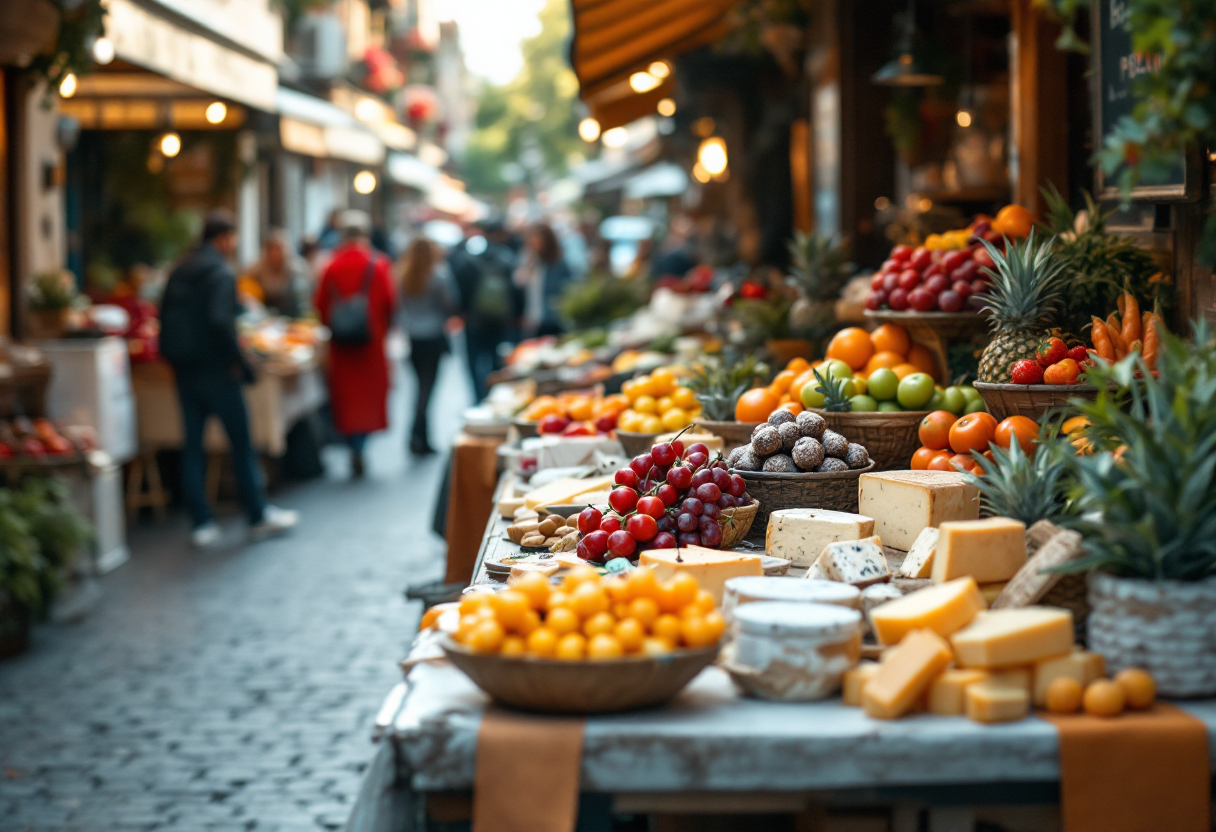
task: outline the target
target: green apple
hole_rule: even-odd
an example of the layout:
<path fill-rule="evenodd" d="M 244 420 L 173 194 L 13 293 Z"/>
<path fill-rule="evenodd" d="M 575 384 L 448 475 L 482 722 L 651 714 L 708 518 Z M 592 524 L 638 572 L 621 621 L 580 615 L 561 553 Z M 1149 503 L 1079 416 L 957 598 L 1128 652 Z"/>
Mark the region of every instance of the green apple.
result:
<path fill-rule="evenodd" d="M 890 401 L 896 398 L 900 378 L 890 369 L 886 368 L 878 368 L 867 378 L 867 393 L 879 401 Z"/>
<path fill-rule="evenodd" d="M 868 383 L 866 379 L 860 376 L 855 376 L 849 380 L 854 388 L 855 393 L 858 395 L 865 395 L 868 391 Z"/>
<path fill-rule="evenodd" d="M 943 392 L 943 401 L 942 405 L 939 409 L 945 410 L 955 415 L 962 415 L 968 403 L 967 399 L 960 387 L 956 386 L 949 386 Z"/>
<path fill-rule="evenodd" d="M 911 373 L 899 382 L 897 394 L 897 400 L 906 409 L 914 410 L 923 408 L 933 397 L 935 389 L 932 377 L 924 373 Z"/>
<path fill-rule="evenodd" d="M 826 373 L 841 379 L 850 379 L 853 375 L 853 370 L 847 363 L 839 359 L 828 359 L 821 368 L 821 372 L 826 370 Z"/>
<path fill-rule="evenodd" d="M 977 400 L 968 402 L 965 409 L 964 414 L 969 414 L 979 412 L 986 412 L 986 405 L 982 398 Z"/>
<path fill-rule="evenodd" d="M 969 404 L 983 401 L 981 394 L 971 385 L 961 385 L 959 388 Z M 976 412 L 970 410 L 966 412 Z"/>
<path fill-rule="evenodd" d="M 879 404 L 874 398 L 868 395 L 858 394 L 850 398 L 852 412 L 874 412 L 878 410 Z"/>
<path fill-rule="evenodd" d="M 817 380 L 813 378 L 810 381 L 804 384 L 801 390 L 800 397 L 801 402 L 804 408 L 819 408 L 823 406 L 825 399 L 824 393 L 820 391 Z"/>
<path fill-rule="evenodd" d="M 939 388 L 934 391 L 933 396 L 927 404 L 924 409 L 931 411 L 945 410 L 945 398 L 942 390 Z"/>
<path fill-rule="evenodd" d="M 885 401 L 878 404 L 878 412 L 903 412 L 904 409 L 897 402 L 891 401 Z"/>

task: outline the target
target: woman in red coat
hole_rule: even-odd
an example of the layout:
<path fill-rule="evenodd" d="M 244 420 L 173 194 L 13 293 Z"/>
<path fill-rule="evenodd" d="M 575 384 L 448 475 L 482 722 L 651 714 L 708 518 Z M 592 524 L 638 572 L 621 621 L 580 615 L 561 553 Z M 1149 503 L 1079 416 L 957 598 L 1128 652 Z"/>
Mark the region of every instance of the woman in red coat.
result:
<path fill-rule="evenodd" d="M 342 214 L 343 242 L 337 249 L 319 283 L 314 302 L 323 323 L 333 328 L 332 317 L 335 307 L 363 293 L 367 295 L 366 338 L 365 343 L 341 343 L 337 332 L 330 346 L 330 399 L 335 427 L 347 440 L 352 452 L 352 475 L 360 478 L 364 472 L 363 454 L 368 434 L 388 428 L 387 399 L 390 383 L 390 365 L 385 352 L 385 338 L 392 321 L 396 302 L 389 259 L 369 246 L 370 218 L 362 211 L 349 210 Z"/>

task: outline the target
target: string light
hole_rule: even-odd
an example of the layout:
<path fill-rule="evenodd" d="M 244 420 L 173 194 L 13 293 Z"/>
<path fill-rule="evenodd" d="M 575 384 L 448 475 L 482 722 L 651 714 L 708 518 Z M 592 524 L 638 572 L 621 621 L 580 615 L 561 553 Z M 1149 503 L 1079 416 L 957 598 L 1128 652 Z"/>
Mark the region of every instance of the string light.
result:
<path fill-rule="evenodd" d="M 601 129 L 599 122 L 594 117 L 588 117 L 581 120 L 578 125 L 578 132 L 580 137 L 586 142 L 594 142 L 600 137 Z"/>
<path fill-rule="evenodd" d="M 175 157 L 180 153 L 182 146 L 181 138 L 176 132 L 168 132 L 163 135 L 159 142 L 159 148 L 164 157 L 171 158 Z"/>
<path fill-rule="evenodd" d="M 656 61 L 649 66 L 647 71 L 653 76 L 659 79 L 665 79 L 671 74 L 671 67 L 664 61 Z"/>
<path fill-rule="evenodd" d="M 78 81 L 77 77 L 74 73 L 68 72 L 62 79 L 59 86 L 59 93 L 61 97 L 67 99 L 72 97 L 76 92 L 78 88 Z"/>
<path fill-rule="evenodd" d="M 95 62 L 100 65 L 106 65 L 112 62 L 115 57 L 115 48 L 113 42 L 105 37 L 100 37 L 94 43 L 92 49 L 92 54 Z"/>
<path fill-rule="evenodd" d="M 956 120 L 958 125 L 963 128 L 967 128 L 971 126 L 972 122 L 972 115 L 967 109 L 960 109 L 956 115 Z"/>
<path fill-rule="evenodd" d="M 605 146 L 609 148 L 618 148 L 624 146 L 628 140 L 628 131 L 623 127 L 616 127 L 604 132 L 602 139 Z"/>
<path fill-rule="evenodd" d="M 661 83 L 660 79 L 648 72 L 644 71 L 630 74 L 629 83 L 634 92 L 641 94 L 651 91 L 657 88 Z"/>
<path fill-rule="evenodd" d="M 223 102 L 215 101 L 208 105 L 205 111 L 205 118 L 208 123 L 213 124 L 219 124 L 223 122 L 227 115 L 227 107 Z"/>
<path fill-rule="evenodd" d="M 698 164 L 710 175 L 716 177 L 724 173 L 728 165 L 728 158 L 726 145 L 723 139 L 717 136 L 706 138 L 701 144 L 698 151 Z"/>
<path fill-rule="evenodd" d="M 670 98 L 664 98 L 659 101 L 657 105 L 657 111 L 661 116 L 668 117 L 674 115 L 677 109 L 675 101 Z"/>

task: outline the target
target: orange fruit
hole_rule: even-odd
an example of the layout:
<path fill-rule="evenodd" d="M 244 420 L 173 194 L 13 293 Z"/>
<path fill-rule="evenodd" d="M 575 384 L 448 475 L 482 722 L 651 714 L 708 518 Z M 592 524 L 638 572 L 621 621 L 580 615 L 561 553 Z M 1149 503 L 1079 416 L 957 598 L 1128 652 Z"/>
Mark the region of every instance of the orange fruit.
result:
<path fill-rule="evenodd" d="M 739 398 L 735 412 L 735 419 L 740 422 L 764 422 L 779 405 L 779 396 L 767 388 L 754 388 L 743 393 Z"/>
<path fill-rule="evenodd" d="M 785 369 L 792 371 L 796 374 L 800 374 L 806 371 L 810 366 L 806 358 L 800 356 L 796 356 L 789 361 Z"/>
<path fill-rule="evenodd" d="M 593 583 L 598 585 L 600 581 L 600 577 L 596 570 L 589 566 L 584 567 L 578 567 L 569 571 L 563 580 L 562 587 L 562 591 L 568 594 L 572 593 L 580 585 L 584 583 Z"/>
<path fill-rule="evenodd" d="M 801 389 L 806 383 L 815 381 L 814 372 L 810 368 L 797 375 L 791 384 L 788 391 L 792 401 L 801 401 Z"/>
<path fill-rule="evenodd" d="M 472 652 L 484 654 L 496 653 L 500 648 L 505 637 L 503 627 L 495 620 L 486 618 L 481 620 L 466 636 L 464 643 Z"/>
<path fill-rule="evenodd" d="M 891 368 L 893 372 L 901 382 L 906 377 L 911 374 L 921 372 L 920 368 L 910 363 L 902 363 Z"/>
<path fill-rule="evenodd" d="M 1054 679 L 1049 685 L 1046 692 L 1046 709 L 1053 714 L 1072 714 L 1080 710 L 1083 696 L 1083 690 L 1081 685 L 1076 679 L 1065 677 Z"/>
<path fill-rule="evenodd" d="M 639 651 L 646 636 L 646 630 L 638 620 L 633 618 L 625 618 L 617 623 L 614 630 L 614 635 L 626 653 L 631 653 Z"/>
<path fill-rule="evenodd" d="M 539 572 L 528 572 L 511 582 L 511 588 L 527 597 L 533 609 L 538 610 L 544 610 L 552 590 L 547 578 Z"/>
<path fill-rule="evenodd" d="M 949 452 L 945 451 L 938 451 L 934 457 L 928 463 L 926 470 L 934 471 L 957 472 L 951 462 L 951 456 Z"/>
<path fill-rule="evenodd" d="M 958 418 L 947 411 L 933 411 L 923 418 L 918 428 L 918 437 L 924 447 L 933 450 L 943 450 L 950 446 L 950 430 Z"/>
<path fill-rule="evenodd" d="M 698 591 L 696 598 L 691 607 L 698 610 L 702 613 L 708 613 L 713 611 L 716 607 L 716 602 L 712 594 L 703 589 Z"/>
<path fill-rule="evenodd" d="M 991 223 L 991 230 L 1009 237 L 1020 238 L 1028 236 L 1033 227 L 1034 221 L 1034 216 L 1029 210 L 1019 205 L 1012 204 L 1002 207 Z"/>
<path fill-rule="evenodd" d="M 1028 455 L 1032 454 L 1036 445 L 1039 432 L 1039 425 L 1033 420 L 1024 416 L 1011 416 L 998 423 L 995 433 L 995 440 L 998 446 L 1005 449 L 1010 448 L 1012 441 L 1016 438 L 1022 450 Z"/>
<path fill-rule="evenodd" d="M 787 369 L 777 373 L 770 385 L 770 389 L 780 395 L 784 395 L 789 391 L 791 384 L 798 375 L 793 371 Z"/>
<path fill-rule="evenodd" d="M 969 454 L 957 453 L 948 459 L 953 470 L 958 470 L 976 474 L 982 473 L 974 459 Z"/>
<path fill-rule="evenodd" d="M 858 327 L 848 327 L 836 333 L 828 344 L 825 356 L 829 359 L 838 359 L 844 361 L 854 370 L 863 369 L 874 353 L 874 346 L 868 332 Z"/>
<path fill-rule="evenodd" d="M 490 603 L 491 593 L 479 592 L 474 592 L 463 595 L 459 603 L 459 609 L 462 615 L 474 615 L 489 607 Z"/>
<path fill-rule="evenodd" d="M 678 387 L 671 395 L 672 402 L 676 406 L 687 410 L 691 410 L 697 407 L 699 403 L 694 392 L 690 388 L 684 387 Z"/>
<path fill-rule="evenodd" d="M 609 597 L 604 589 L 598 585 L 590 583 L 585 583 L 578 586 L 570 596 L 570 606 L 573 611 L 583 618 L 588 618 L 602 612 L 607 612 L 611 604 Z"/>
<path fill-rule="evenodd" d="M 1107 717 L 1118 716 L 1124 709 L 1126 698 L 1122 687 L 1114 681 L 1100 679 L 1090 683 L 1083 694 L 1083 703 L 1085 712 L 1094 716 Z"/>
<path fill-rule="evenodd" d="M 669 395 L 675 390 L 678 382 L 675 373 L 670 369 L 665 367 L 657 369 L 651 373 L 650 380 L 650 387 L 651 395 L 658 397 Z"/>
<path fill-rule="evenodd" d="M 686 616 L 682 621 L 681 632 L 684 643 L 690 647 L 704 647 L 717 643 L 725 629 L 725 620 L 719 612 L 711 612 L 703 616 L 699 615 Z"/>
<path fill-rule="evenodd" d="M 526 651 L 526 643 L 523 637 L 516 635 L 508 635 L 503 640 L 499 652 L 500 655 L 505 656 L 517 657 L 525 655 Z"/>
<path fill-rule="evenodd" d="M 804 410 L 804 409 L 799 401 L 790 400 L 780 405 L 778 409 L 789 411 L 792 415 L 796 416 Z"/>
<path fill-rule="evenodd" d="M 594 407 L 591 399 L 587 397 L 580 397 L 571 401 L 567 409 L 568 414 L 570 418 L 576 421 L 585 421 L 594 418 Z"/>
<path fill-rule="evenodd" d="M 553 630 L 546 627 L 541 627 L 529 634 L 526 639 L 526 649 L 529 654 L 546 658 L 553 657 L 559 637 Z"/>
<path fill-rule="evenodd" d="M 652 626 L 659 616 L 660 612 L 658 604 L 654 598 L 648 597 L 636 597 L 629 605 L 629 616 L 637 621 L 644 627 L 648 628 Z"/>
<path fill-rule="evenodd" d="M 1127 668 L 1116 674 L 1114 680 L 1124 692 L 1127 708 L 1132 709 L 1144 709 L 1149 707 L 1154 703 L 1156 692 L 1155 681 L 1149 672 L 1136 668 Z"/>
<path fill-rule="evenodd" d="M 587 658 L 594 661 L 610 660 L 620 658 L 624 652 L 623 647 L 616 637 L 610 634 L 605 633 L 593 636 L 587 643 L 586 652 Z"/>
<path fill-rule="evenodd" d="M 666 612 L 674 612 L 682 609 L 695 601 L 700 590 L 697 580 L 691 575 L 686 572 L 678 572 L 663 585 L 663 593 L 660 597 L 659 603 L 662 610 Z"/>
<path fill-rule="evenodd" d="M 883 368 L 893 368 L 902 364 L 906 363 L 904 354 L 891 351 L 879 351 L 872 356 L 866 363 L 864 369 L 864 373 L 868 376 L 878 369 Z"/>
<path fill-rule="evenodd" d="M 954 423 L 949 429 L 949 446 L 957 453 L 968 453 L 972 450 L 983 452 L 988 450 L 989 444 L 995 439 L 997 424 L 996 418 L 985 412 L 978 412 L 963 416 Z"/>
<path fill-rule="evenodd" d="M 884 323 L 870 334 L 870 338 L 876 353 L 891 352 L 902 356 L 907 354 L 912 342 L 907 331 L 901 325 L 890 323 Z"/>
<path fill-rule="evenodd" d="M 516 631 L 524 625 L 527 612 L 532 612 L 530 599 L 525 594 L 509 589 L 491 596 L 491 605 L 500 624 L 507 629 Z"/>
<path fill-rule="evenodd" d="M 584 659 L 586 652 L 586 640 L 580 633 L 572 632 L 563 636 L 558 640 L 555 650 L 555 659 L 566 661 L 580 661 Z"/>
<path fill-rule="evenodd" d="M 916 450 L 910 459 L 910 466 L 911 470 L 927 470 L 929 463 L 941 452 L 928 447 L 922 447 Z"/>
<path fill-rule="evenodd" d="M 560 607 L 551 611 L 545 619 L 544 626 L 556 634 L 560 636 L 575 632 L 580 628 L 580 621 L 578 615 L 572 610 L 566 607 Z"/>
<path fill-rule="evenodd" d="M 913 343 L 907 354 L 908 362 L 919 369 L 919 371 L 926 373 L 935 378 L 938 376 L 938 363 L 936 358 L 932 352 L 926 347 L 918 343 Z"/>
<path fill-rule="evenodd" d="M 643 598 L 648 599 L 655 603 L 656 617 L 658 610 L 657 604 L 658 586 L 657 578 L 653 570 L 648 568 L 638 568 L 631 571 L 626 579 L 627 590 L 625 596 L 635 601 Z M 639 617 L 635 609 L 632 614 Z"/>

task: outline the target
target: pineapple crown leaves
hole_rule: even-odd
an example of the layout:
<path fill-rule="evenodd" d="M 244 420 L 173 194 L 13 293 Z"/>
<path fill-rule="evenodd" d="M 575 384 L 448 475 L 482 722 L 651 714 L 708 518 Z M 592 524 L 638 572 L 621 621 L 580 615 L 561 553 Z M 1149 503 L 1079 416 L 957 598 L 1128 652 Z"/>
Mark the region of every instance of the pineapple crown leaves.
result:
<path fill-rule="evenodd" d="M 1037 238 L 1034 229 L 1024 241 L 1009 241 L 1004 253 L 987 241 L 981 241 L 994 261 L 995 268 L 984 268 L 984 272 L 994 281 L 988 292 L 980 296 L 984 306 L 991 314 L 994 329 L 999 330 L 1006 327 L 1034 327 L 1048 319 L 1060 303 L 1065 262 L 1054 253 L 1055 238 Z"/>
<path fill-rule="evenodd" d="M 704 419 L 714 421 L 729 421 L 734 419 L 734 413 L 739 397 L 748 389 L 768 381 L 769 367 L 752 356 L 733 362 L 723 359 L 717 359 L 696 367 L 687 383 L 702 406 Z"/>
<path fill-rule="evenodd" d="M 1018 519 L 1028 526 L 1043 519 L 1059 522 L 1075 513 L 1075 506 L 1068 496 L 1072 485 L 1070 462 L 1074 448 L 1068 441 L 1060 437 L 1053 426 L 1046 425 L 1041 428 L 1034 455 L 1027 455 L 1016 440 L 1011 442 L 1008 450 L 995 446 L 991 448 L 992 460 L 974 451 L 972 455 L 983 471 L 983 477 L 964 472 L 965 479 L 980 490 L 981 505 L 990 514 Z"/>
<path fill-rule="evenodd" d="M 853 404 L 845 394 L 846 379 L 837 377 L 829 373 L 825 376 L 818 368 L 812 371 L 818 383 L 816 389 L 825 395 L 824 410 L 834 412 L 850 412 Z"/>
<path fill-rule="evenodd" d="M 1068 565 L 1071 572 L 1097 568 L 1120 576 L 1156 580 L 1196 581 L 1216 576 L 1216 347 L 1210 327 L 1203 321 L 1193 323 L 1194 342 L 1163 332 L 1154 378 L 1137 352 L 1112 365 L 1094 367 L 1089 374 L 1099 389 L 1096 401 L 1075 403 L 1088 420 L 1101 452 L 1073 460 L 1075 483 L 1071 492 L 1081 515 L 1072 525 L 1083 534 L 1086 556 Z"/>
<path fill-rule="evenodd" d="M 834 300 L 854 271 L 849 259 L 848 243 L 838 235 L 826 237 L 817 232 L 808 233 L 796 232 L 793 238 L 787 245 L 791 258 L 790 280 L 808 299 L 821 301 Z"/>

